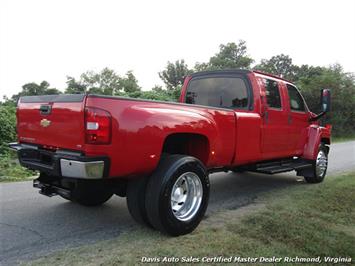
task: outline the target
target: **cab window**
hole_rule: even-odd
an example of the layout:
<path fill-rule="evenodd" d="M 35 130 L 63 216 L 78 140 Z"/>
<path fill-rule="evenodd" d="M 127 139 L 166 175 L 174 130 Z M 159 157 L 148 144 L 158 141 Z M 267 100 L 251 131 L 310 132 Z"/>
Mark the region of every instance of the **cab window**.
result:
<path fill-rule="evenodd" d="M 264 77 L 263 82 L 265 87 L 266 97 L 267 103 L 270 108 L 274 108 L 281 109 L 281 98 L 279 89 L 277 81 L 265 78 Z"/>
<path fill-rule="evenodd" d="M 238 77 L 205 77 L 203 78 L 198 78 L 192 79 L 189 83 L 186 94 L 186 103 L 193 104 L 217 107 L 226 108 L 246 109 L 248 107 L 249 101 L 247 85 L 243 79 Z"/>
<path fill-rule="evenodd" d="M 305 106 L 304 101 L 301 95 L 297 89 L 297 88 L 289 84 L 287 84 L 288 96 L 289 94 L 290 109 L 294 111 L 299 111 L 304 112 L 305 110 Z"/>

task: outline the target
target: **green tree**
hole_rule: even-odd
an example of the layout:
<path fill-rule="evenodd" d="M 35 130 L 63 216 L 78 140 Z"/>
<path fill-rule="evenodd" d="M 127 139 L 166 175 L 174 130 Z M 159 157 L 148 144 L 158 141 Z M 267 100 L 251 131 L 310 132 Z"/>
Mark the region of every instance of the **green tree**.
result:
<path fill-rule="evenodd" d="M 12 100 L 16 102 L 21 96 L 41 95 L 48 95 L 57 94 L 61 94 L 62 92 L 55 88 L 50 88 L 50 84 L 46 81 L 42 81 L 40 84 L 34 83 L 36 82 L 26 83 L 26 84 L 22 86 L 22 91 L 19 93 L 12 96 Z"/>
<path fill-rule="evenodd" d="M 122 91 L 121 90 L 127 93 L 139 92 L 141 89 L 139 85 L 138 86 L 138 81 L 134 75 L 132 71 L 128 71 L 124 77 L 120 77 L 119 80 L 119 84 L 118 91 Z"/>
<path fill-rule="evenodd" d="M 43 95 L 50 85 L 47 81 L 43 81 L 38 85 L 37 83 L 31 82 L 33 83 L 28 83 L 22 86 L 22 95 Z"/>
<path fill-rule="evenodd" d="M 15 101 L 11 98 L 9 98 L 5 95 L 3 96 L 3 100 L 4 101 L 0 102 L 0 108 L 1 106 L 5 107 L 7 106 L 11 106 L 15 107 L 17 102 Z"/>
<path fill-rule="evenodd" d="M 202 71 L 215 70 L 214 67 L 210 66 L 209 63 L 204 63 L 196 62 L 194 67 L 194 71 L 198 72 Z"/>
<path fill-rule="evenodd" d="M 297 83 L 297 84 L 301 89 L 303 94 L 306 99 L 309 106 L 312 111 L 320 112 L 319 104 L 320 94 L 320 88 L 327 88 L 331 89 L 332 99 L 332 110 L 327 116 L 326 121 L 331 123 L 333 126 L 333 132 L 335 136 L 351 136 L 355 134 L 355 78 L 353 74 L 345 73 L 339 63 L 326 68 L 323 68 L 320 74 L 309 77 L 301 77 Z"/>
<path fill-rule="evenodd" d="M 173 63 L 169 61 L 167 64 L 166 69 L 161 72 L 158 73 L 160 77 L 165 84 L 168 90 L 173 90 L 178 87 L 182 85 L 186 76 L 192 73 L 192 70 L 189 69 L 187 65 L 183 59 L 179 60 L 178 60 Z"/>
<path fill-rule="evenodd" d="M 219 48 L 219 52 L 212 57 L 210 59 L 208 63 L 197 63 L 194 68 L 198 71 L 208 70 L 231 69 L 248 69 L 254 61 L 247 53 L 247 49 L 246 42 L 241 39 L 237 44 L 233 42 L 225 44 L 221 44 Z"/>
<path fill-rule="evenodd" d="M 293 80 L 295 79 L 298 68 L 292 63 L 292 58 L 287 55 L 281 54 L 279 55 L 273 56 L 269 59 L 262 59 L 260 64 L 256 65 L 253 69 L 263 71 L 268 73 L 277 75 L 286 79 Z"/>
<path fill-rule="evenodd" d="M 294 66 L 295 70 L 295 74 L 294 81 L 296 82 L 302 80 L 303 80 L 303 84 L 310 81 L 314 78 L 320 75 L 324 72 L 325 68 L 324 67 L 314 66 L 304 65 L 300 65 L 302 66 Z"/>
<path fill-rule="evenodd" d="M 87 90 L 86 85 L 82 84 L 81 82 L 76 80 L 74 77 L 68 76 L 67 77 L 67 82 L 66 80 L 67 88 L 65 89 L 65 93 L 70 94 L 84 94 Z"/>
<path fill-rule="evenodd" d="M 162 86 L 158 85 L 156 85 L 150 90 L 156 92 L 160 92 L 164 90 Z"/>
<path fill-rule="evenodd" d="M 120 90 L 120 76 L 113 70 L 108 68 L 104 68 L 99 72 L 97 73 L 93 71 L 88 71 L 84 73 L 80 76 L 80 80 L 79 84 L 81 84 L 88 92 L 106 95 L 113 95 L 116 91 Z"/>

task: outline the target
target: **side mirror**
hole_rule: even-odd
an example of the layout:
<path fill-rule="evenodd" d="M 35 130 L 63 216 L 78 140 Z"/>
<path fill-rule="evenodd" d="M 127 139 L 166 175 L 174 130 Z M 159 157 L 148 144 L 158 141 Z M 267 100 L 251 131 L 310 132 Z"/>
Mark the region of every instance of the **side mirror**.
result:
<path fill-rule="evenodd" d="M 319 114 L 315 116 L 309 118 L 309 120 L 310 122 L 315 121 L 319 119 L 325 115 L 326 113 L 330 111 L 331 105 L 331 97 L 330 90 L 328 89 L 322 89 L 321 92 L 321 108 L 322 112 Z"/>
<path fill-rule="evenodd" d="M 321 106 L 322 112 L 324 112 L 325 113 L 330 111 L 331 103 L 331 97 L 330 90 L 328 89 L 322 89 L 321 92 Z"/>

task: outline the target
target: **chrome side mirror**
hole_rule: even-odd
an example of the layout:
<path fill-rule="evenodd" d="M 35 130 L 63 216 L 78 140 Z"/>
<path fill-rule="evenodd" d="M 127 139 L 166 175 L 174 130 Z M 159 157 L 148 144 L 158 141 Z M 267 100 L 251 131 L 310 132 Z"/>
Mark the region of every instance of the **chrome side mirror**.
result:
<path fill-rule="evenodd" d="M 326 112 L 325 113 L 330 111 L 331 103 L 331 97 L 330 90 L 328 89 L 322 89 L 321 92 L 321 106 L 322 112 Z"/>

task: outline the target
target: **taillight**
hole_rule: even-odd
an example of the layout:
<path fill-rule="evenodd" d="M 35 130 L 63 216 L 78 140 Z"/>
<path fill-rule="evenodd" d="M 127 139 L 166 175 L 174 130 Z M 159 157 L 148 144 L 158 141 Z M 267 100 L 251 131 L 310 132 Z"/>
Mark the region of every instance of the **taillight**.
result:
<path fill-rule="evenodd" d="M 16 122 L 15 131 L 17 135 L 18 140 L 19 139 L 18 136 L 18 131 L 19 117 L 19 110 L 17 106 L 16 109 Z"/>
<path fill-rule="evenodd" d="M 85 121 L 86 143 L 91 144 L 109 144 L 111 140 L 111 116 L 108 112 L 101 109 L 91 107 L 87 107 L 85 110 Z"/>

